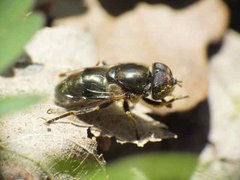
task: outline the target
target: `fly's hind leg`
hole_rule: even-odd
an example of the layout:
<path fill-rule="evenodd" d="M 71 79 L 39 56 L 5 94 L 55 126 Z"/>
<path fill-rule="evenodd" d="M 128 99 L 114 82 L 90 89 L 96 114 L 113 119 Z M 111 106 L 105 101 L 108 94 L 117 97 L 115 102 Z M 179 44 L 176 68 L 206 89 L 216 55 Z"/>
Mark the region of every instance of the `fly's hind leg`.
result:
<path fill-rule="evenodd" d="M 76 115 L 86 114 L 91 112 L 96 111 L 103 108 L 107 107 L 107 106 L 111 104 L 108 102 L 106 103 L 105 103 L 92 107 L 83 108 L 78 110 L 73 110 L 67 111 L 67 112 L 60 115 L 54 118 L 47 120 L 45 120 L 46 125 L 47 124 L 50 124 L 57 121 L 57 120 L 67 117 L 71 115 L 78 116 Z M 73 122 L 69 122 L 72 123 L 73 125 Z"/>
<path fill-rule="evenodd" d="M 136 119 L 132 114 L 130 110 L 130 108 L 128 102 L 125 100 L 124 99 L 123 106 L 124 110 L 130 121 L 134 128 L 137 140 L 141 139 L 140 138 L 140 136 L 138 130 L 137 121 Z"/>
<path fill-rule="evenodd" d="M 89 113 L 94 111 L 99 110 L 99 106 L 97 106 L 92 108 L 86 109 L 75 110 L 67 111 L 67 112 L 60 115 L 51 119 L 45 120 L 45 123 L 48 125 L 61 119 L 72 115 L 77 116 L 77 115 Z M 68 122 L 71 123 L 73 124 L 73 122 Z"/>

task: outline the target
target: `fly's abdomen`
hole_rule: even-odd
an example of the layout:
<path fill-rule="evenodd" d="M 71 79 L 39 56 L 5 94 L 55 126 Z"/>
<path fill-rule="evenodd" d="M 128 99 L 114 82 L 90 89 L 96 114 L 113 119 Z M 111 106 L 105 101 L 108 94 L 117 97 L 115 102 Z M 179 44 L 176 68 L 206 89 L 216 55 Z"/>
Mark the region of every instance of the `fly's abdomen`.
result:
<path fill-rule="evenodd" d="M 81 73 L 74 74 L 70 76 L 69 77 L 58 84 L 55 89 L 55 103 L 60 106 L 67 108 L 70 107 L 75 106 L 80 103 L 80 101 L 84 99 L 83 93 L 84 91 L 84 86 L 82 82 L 82 73 L 80 72 Z"/>
<path fill-rule="evenodd" d="M 79 106 L 80 107 L 87 106 L 87 104 L 91 101 L 99 99 L 104 99 L 109 93 L 108 94 L 107 89 L 108 83 L 106 77 L 106 71 L 108 71 L 104 68 L 96 67 L 94 68 L 87 68 L 82 71 L 79 72 L 71 75 L 69 77 L 58 84 L 55 90 L 55 100 L 56 104 L 63 107 L 68 108 Z"/>
<path fill-rule="evenodd" d="M 88 68 L 83 71 L 82 76 L 82 81 L 84 86 L 83 91 L 83 96 L 89 99 L 99 99 L 104 98 L 107 93 L 108 93 L 107 90 L 108 82 L 106 78 L 106 75 L 107 69 L 102 67 L 96 67 L 94 68 Z"/>

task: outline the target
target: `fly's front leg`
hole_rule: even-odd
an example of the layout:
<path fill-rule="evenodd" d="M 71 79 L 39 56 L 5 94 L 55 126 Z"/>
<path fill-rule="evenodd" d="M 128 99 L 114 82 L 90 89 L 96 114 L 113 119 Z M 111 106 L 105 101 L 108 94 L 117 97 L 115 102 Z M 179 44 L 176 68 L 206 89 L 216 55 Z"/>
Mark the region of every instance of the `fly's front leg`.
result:
<path fill-rule="evenodd" d="M 162 99 L 161 101 L 155 101 L 147 98 L 143 98 L 143 101 L 146 102 L 146 103 L 151 105 L 155 107 L 160 107 L 165 106 L 169 108 L 173 107 L 172 106 L 172 103 L 177 100 L 188 98 L 190 96 L 172 96 L 174 95 L 170 96 L 173 97 L 169 100 Z"/>
<path fill-rule="evenodd" d="M 190 97 L 188 95 L 186 96 L 176 96 L 172 95 L 170 100 L 166 101 L 164 98 L 162 101 L 164 106 L 168 107 L 169 108 L 173 107 L 172 106 L 172 104 L 174 101 L 184 99 Z"/>
<path fill-rule="evenodd" d="M 128 102 L 125 100 L 124 99 L 123 106 L 124 110 L 129 119 L 130 121 L 131 119 L 131 122 L 134 128 L 137 140 L 141 139 L 140 138 L 138 131 L 137 125 L 137 121 L 136 120 L 130 111 L 130 108 Z"/>

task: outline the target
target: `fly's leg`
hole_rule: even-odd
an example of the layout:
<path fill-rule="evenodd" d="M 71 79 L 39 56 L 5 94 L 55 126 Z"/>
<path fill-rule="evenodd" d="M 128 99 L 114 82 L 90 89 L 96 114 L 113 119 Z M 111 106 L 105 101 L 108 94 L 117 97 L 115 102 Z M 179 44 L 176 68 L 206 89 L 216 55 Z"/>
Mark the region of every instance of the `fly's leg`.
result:
<path fill-rule="evenodd" d="M 67 121 L 62 121 L 58 123 L 69 124 L 79 127 L 88 128 L 93 127 L 94 126 L 89 124 L 85 125 L 73 120 L 69 120 Z M 47 125 L 49 125 L 48 123 Z"/>
<path fill-rule="evenodd" d="M 162 99 L 160 100 L 162 101 L 155 101 L 147 98 L 143 98 L 143 101 L 147 103 L 148 104 L 149 104 L 155 107 L 160 107 L 165 106 L 169 108 L 173 107 L 172 106 L 172 104 L 174 101 L 184 99 L 190 97 L 188 96 L 178 96 L 180 97 L 174 96 L 172 94 L 171 98 L 172 97 L 171 99 L 167 101 L 168 100 Z"/>
<path fill-rule="evenodd" d="M 106 66 L 108 64 L 104 61 L 98 61 L 96 64 L 96 66 Z"/>
<path fill-rule="evenodd" d="M 162 101 L 164 106 L 168 107 L 169 108 L 173 107 L 172 106 L 172 104 L 174 101 L 184 99 L 190 97 L 188 95 L 184 96 L 176 96 L 172 95 L 171 97 L 173 98 L 167 101 L 164 99 Z"/>
<path fill-rule="evenodd" d="M 67 117 L 71 115 L 77 116 L 77 115 L 89 113 L 100 109 L 100 106 L 95 106 L 97 107 L 86 108 L 78 110 L 72 110 L 62 114 L 54 118 L 47 120 L 46 119 L 46 124 L 50 124 L 56 121 L 65 117 Z"/>
<path fill-rule="evenodd" d="M 172 108 L 172 104 L 174 101 L 182 99 L 187 98 L 187 95 L 186 97 L 182 97 L 170 96 L 173 98 L 169 100 L 168 101 L 164 99 L 162 99 L 162 105 L 168 107 L 168 108 Z"/>
<path fill-rule="evenodd" d="M 76 115 L 86 114 L 91 112 L 96 111 L 100 109 L 104 108 L 110 105 L 113 102 L 105 102 L 105 103 L 92 107 L 84 108 L 77 110 L 72 110 L 62 114 L 54 118 L 47 120 L 45 120 L 46 125 L 47 124 L 50 124 L 56 121 L 65 117 L 67 117 L 71 115 L 78 116 Z M 73 121 L 72 125 L 74 123 Z"/>
<path fill-rule="evenodd" d="M 135 132 L 137 140 L 141 139 L 140 138 L 140 136 L 138 132 L 137 123 L 136 119 L 132 114 L 130 110 L 130 108 L 128 102 L 125 100 L 124 99 L 123 106 L 124 110 L 126 114 L 127 115 L 129 120 L 130 120 L 132 125 L 133 125 Z"/>

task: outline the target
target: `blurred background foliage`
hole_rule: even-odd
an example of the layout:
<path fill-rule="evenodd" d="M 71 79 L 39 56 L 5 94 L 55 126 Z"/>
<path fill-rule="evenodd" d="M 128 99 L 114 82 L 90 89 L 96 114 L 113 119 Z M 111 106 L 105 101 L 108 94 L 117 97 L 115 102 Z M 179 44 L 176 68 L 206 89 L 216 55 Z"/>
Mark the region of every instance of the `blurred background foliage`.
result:
<path fill-rule="evenodd" d="M 0 117 L 4 116 L 5 115 L 10 114 L 18 110 L 21 110 L 40 101 L 41 97 L 36 95 L 16 95 L 14 96 L 10 96 L 1 98 L 0 101 Z"/>
<path fill-rule="evenodd" d="M 117 160 L 107 165 L 107 174 L 109 175 L 109 179 L 113 179 L 118 180 L 122 179 L 131 180 L 137 179 L 140 180 L 157 180 L 161 179 L 165 180 L 170 179 L 183 180 L 190 179 L 192 173 L 195 169 L 196 164 L 197 160 L 197 156 L 192 154 L 180 153 L 163 153 L 165 152 L 159 153 L 152 153 L 140 154 L 127 157 Z M 95 179 L 105 179 L 105 177 L 100 174 Z"/>
<path fill-rule="evenodd" d="M 14 1 L 2 0 L 0 2 L 0 31 L 1 35 L 0 44 L 0 72 L 10 67 L 15 62 L 17 58 L 23 51 L 26 44 L 31 38 L 34 34 L 43 24 L 43 17 L 38 13 L 32 13 L 30 10 L 33 5 L 33 0 Z"/>
<path fill-rule="evenodd" d="M 7 69 L 14 65 L 14 64 L 23 51 L 25 46 L 37 30 L 43 25 L 44 21 L 43 17 L 40 13 L 31 12 L 31 8 L 33 7 L 33 1 L 31 0 L 12 1 L 6 0 L 1 0 L 0 3 L 0 73 L 4 73 Z M 24 95 L 23 96 L 17 95 L 19 96 L 0 97 L 0 117 L 9 113 L 22 109 L 39 101 L 41 97 L 37 96 L 29 95 L 28 96 Z"/>

